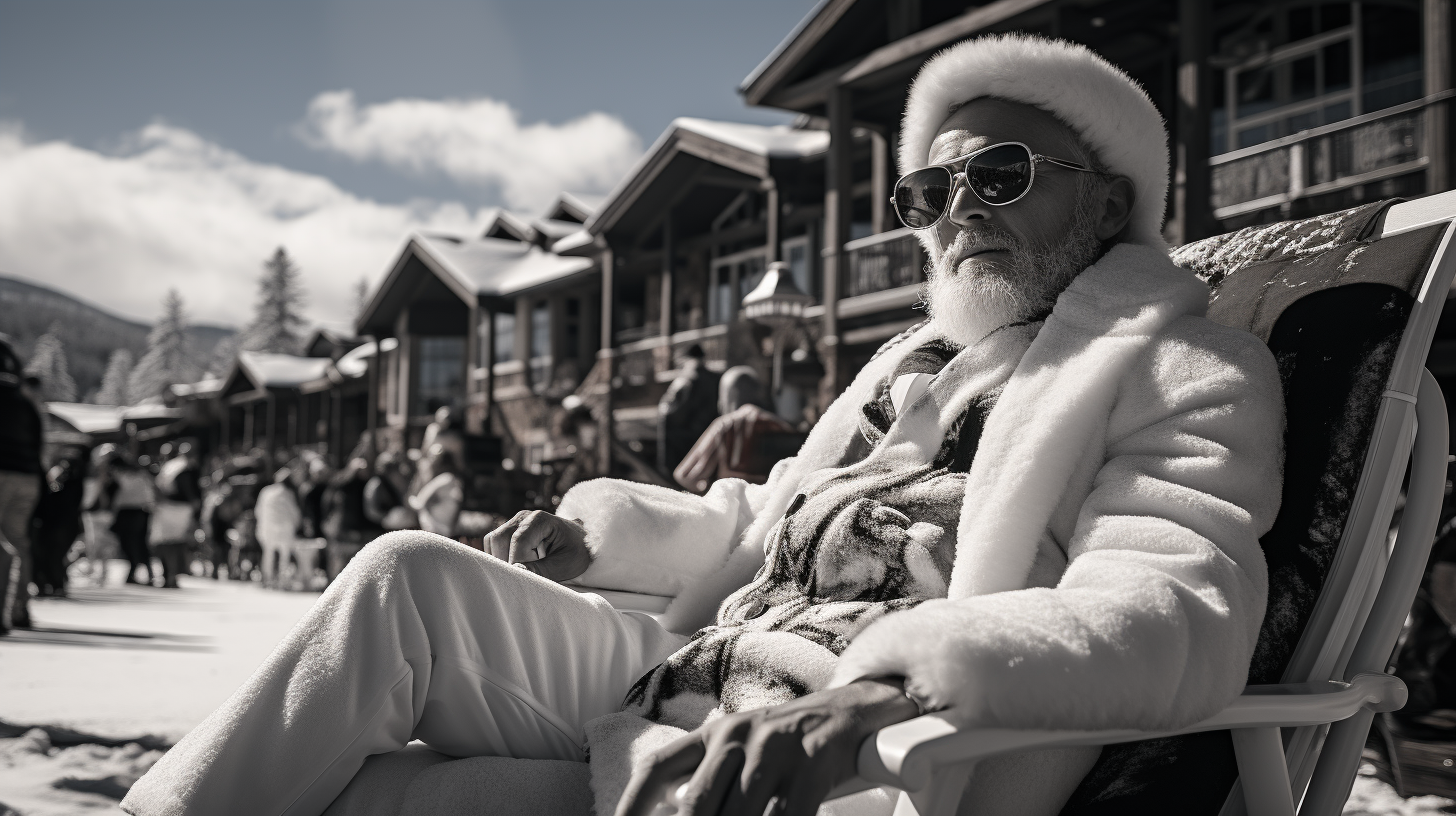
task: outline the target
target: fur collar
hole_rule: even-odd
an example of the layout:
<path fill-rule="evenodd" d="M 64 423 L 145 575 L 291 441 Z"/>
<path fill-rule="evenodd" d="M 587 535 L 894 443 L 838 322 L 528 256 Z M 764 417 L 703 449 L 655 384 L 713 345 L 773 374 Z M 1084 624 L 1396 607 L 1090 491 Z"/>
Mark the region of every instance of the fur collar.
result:
<path fill-rule="evenodd" d="M 897 422 L 891 433 L 926 457 L 934 454 L 947 414 L 964 405 L 964 389 L 956 387 L 956 369 L 985 367 L 985 354 L 1004 345 L 1006 351 L 1025 348 L 988 419 L 968 478 L 949 595 L 956 598 L 1024 588 L 1040 540 L 1081 455 L 1108 421 L 1123 373 L 1166 325 L 1184 315 L 1203 315 L 1207 301 L 1207 287 L 1156 248 L 1126 243 L 1117 245 L 1072 282 L 1029 347 L 1009 342 L 1002 331 L 963 351 Z M 858 427 L 857 412 L 907 353 L 933 335 L 933 328 L 926 326 L 900 339 L 866 366 L 816 425 L 798 455 L 774 483 L 766 505 L 746 531 L 742 542 L 762 552 L 767 535 L 813 471 L 842 465 Z M 971 357 L 982 362 L 967 367 Z"/>

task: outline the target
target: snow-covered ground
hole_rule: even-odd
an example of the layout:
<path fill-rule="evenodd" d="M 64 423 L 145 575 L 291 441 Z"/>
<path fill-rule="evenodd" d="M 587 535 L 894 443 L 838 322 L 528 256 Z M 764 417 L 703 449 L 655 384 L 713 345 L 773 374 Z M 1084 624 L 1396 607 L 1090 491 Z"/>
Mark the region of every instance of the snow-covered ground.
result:
<path fill-rule="evenodd" d="M 114 562 L 105 587 L 76 586 L 70 599 L 37 599 L 32 606 L 35 629 L 0 638 L 0 725 L 47 726 L 8 736 L 0 731 L 0 816 L 120 815 L 117 801 L 129 785 L 162 755 L 155 747 L 175 742 L 231 694 L 317 598 L 317 593 L 266 592 L 257 585 L 183 577 L 181 590 L 167 590 L 120 585 L 125 562 Z M 1344 810 L 1350 816 L 1434 816 L 1456 812 L 1456 803 L 1435 796 L 1404 800 L 1375 778 L 1361 775 Z M 114 746 L 87 744 L 60 746 L 53 743 L 75 741 L 65 730 L 120 741 Z"/>

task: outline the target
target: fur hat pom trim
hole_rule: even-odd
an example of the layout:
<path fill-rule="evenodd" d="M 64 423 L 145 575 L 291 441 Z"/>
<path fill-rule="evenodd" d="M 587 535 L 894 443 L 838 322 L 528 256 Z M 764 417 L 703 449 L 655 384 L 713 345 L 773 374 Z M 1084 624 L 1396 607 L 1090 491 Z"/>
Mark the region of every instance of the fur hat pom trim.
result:
<path fill-rule="evenodd" d="M 931 142 L 953 109 L 977 98 L 994 97 L 1028 104 L 1050 112 L 1077 132 L 1111 171 L 1130 178 L 1137 192 L 1127 238 L 1132 242 L 1167 249 L 1161 234 L 1169 177 L 1169 154 L 1164 121 L 1143 88 L 1123 71 L 1082 45 L 1028 34 L 991 35 L 959 43 L 935 55 L 921 68 L 910 89 L 903 121 L 898 160 L 901 174 L 927 165 Z"/>

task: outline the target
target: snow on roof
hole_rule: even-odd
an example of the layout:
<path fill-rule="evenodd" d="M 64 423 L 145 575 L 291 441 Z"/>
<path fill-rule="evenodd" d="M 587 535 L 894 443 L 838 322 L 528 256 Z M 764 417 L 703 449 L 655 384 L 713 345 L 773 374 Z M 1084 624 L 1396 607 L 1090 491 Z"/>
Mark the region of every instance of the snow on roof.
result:
<path fill-rule="evenodd" d="M 121 409 L 121 420 L 160 419 L 171 419 L 180 418 L 182 411 L 164 405 L 159 398 L 150 398 L 139 404 Z"/>
<path fill-rule="evenodd" d="M 191 396 L 204 397 L 211 396 L 222 389 L 224 385 L 224 380 L 216 377 L 209 377 L 194 383 L 180 383 L 169 386 L 169 390 L 178 397 L 186 397 Z"/>
<path fill-rule="evenodd" d="M 718 141 L 762 156 L 794 158 L 810 157 L 827 152 L 830 141 L 828 131 L 796 129 L 785 125 L 766 126 L 683 117 L 674 120 L 671 126 L 691 131 Z"/>
<path fill-rule="evenodd" d="M 123 408 L 117 406 L 76 403 L 51 402 L 46 404 L 46 411 L 54 417 L 68 424 L 77 431 L 83 433 L 97 433 L 118 431 L 121 425 Z"/>
<path fill-rule="evenodd" d="M 587 229 L 582 228 L 555 242 L 551 247 L 552 252 L 563 255 L 582 248 L 591 246 L 594 242 L 594 238 Z"/>
<path fill-rule="evenodd" d="M 376 355 L 376 343 L 369 342 L 359 346 L 343 355 L 334 365 L 336 370 L 345 377 L 354 378 L 362 376 L 367 373 L 368 359 Z M 398 347 L 398 340 L 392 337 L 385 339 L 378 344 L 384 352 L 389 352 Z"/>
<path fill-rule="evenodd" d="M 546 236 L 550 242 L 557 240 L 581 229 L 582 225 L 574 222 L 544 218 L 532 220 L 531 226 Z"/>
<path fill-rule="evenodd" d="M 498 239 L 453 239 L 436 236 L 418 235 L 415 240 L 449 273 L 468 289 L 483 295 L 504 296 L 586 271 L 594 266 L 594 260 L 587 258 L 558 256 L 533 245 Z"/>
<path fill-rule="evenodd" d="M 580 208 L 588 212 L 593 212 L 601 206 L 606 200 L 606 196 L 602 194 L 591 194 L 567 191 L 560 194 L 561 199 L 573 202 Z"/>
<path fill-rule="evenodd" d="M 252 381 L 265 387 L 280 388 L 294 388 L 325 375 L 331 362 L 328 358 L 310 358 L 284 354 L 256 352 L 240 352 L 238 362 Z"/>

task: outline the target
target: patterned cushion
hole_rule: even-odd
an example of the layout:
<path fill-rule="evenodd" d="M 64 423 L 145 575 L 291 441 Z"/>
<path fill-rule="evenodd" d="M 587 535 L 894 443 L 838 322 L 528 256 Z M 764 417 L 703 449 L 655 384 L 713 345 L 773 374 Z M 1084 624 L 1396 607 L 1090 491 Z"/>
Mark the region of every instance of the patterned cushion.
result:
<path fill-rule="evenodd" d="M 1442 225 L 1382 240 L 1370 239 L 1389 200 L 1309 220 L 1248 228 L 1176 249 L 1173 260 L 1202 276 L 1212 288 L 1208 317 L 1216 322 L 1250 331 L 1268 344 L 1279 366 L 1287 412 L 1285 480 L 1281 510 L 1272 529 L 1261 539 L 1271 575 L 1268 607 L 1248 676 L 1249 684 L 1281 683 L 1335 553 L 1352 503 L 1383 391 L 1423 274 L 1434 254 Z M 1218 814 L 1238 773 L 1228 731 L 1211 733 L 1109 746 L 1063 810 L 1064 816 L 1182 812 Z"/>

